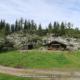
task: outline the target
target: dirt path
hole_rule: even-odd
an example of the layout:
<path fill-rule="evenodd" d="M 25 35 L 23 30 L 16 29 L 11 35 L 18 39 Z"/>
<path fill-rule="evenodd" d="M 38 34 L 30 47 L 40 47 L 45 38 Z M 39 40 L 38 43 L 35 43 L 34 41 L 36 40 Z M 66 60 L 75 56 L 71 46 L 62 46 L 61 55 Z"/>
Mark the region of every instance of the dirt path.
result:
<path fill-rule="evenodd" d="M 32 69 L 20 69 L 8 67 L 0 66 L 0 73 L 5 73 L 6 74 L 18 76 L 23 77 L 37 78 L 46 78 L 44 79 L 49 78 L 53 79 L 54 77 L 54 80 L 76 80 L 80 80 L 80 72 L 78 71 L 64 71 L 50 70 L 46 70 Z M 63 78 L 65 79 L 62 79 Z M 68 78 L 69 79 L 67 79 L 67 78 Z"/>

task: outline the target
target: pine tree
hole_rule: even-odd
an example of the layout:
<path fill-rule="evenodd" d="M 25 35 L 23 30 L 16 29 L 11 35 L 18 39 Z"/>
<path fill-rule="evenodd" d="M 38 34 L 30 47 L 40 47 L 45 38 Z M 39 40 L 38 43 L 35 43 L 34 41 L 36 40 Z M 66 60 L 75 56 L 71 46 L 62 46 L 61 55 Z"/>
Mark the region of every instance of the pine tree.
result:
<path fill-rule="evenodd" d="M 19 31 L 19 25 L 17 20 L 16 19 L 15 26 L 15 31 Z"/>
<path fill-rule="evenodd" d="M 14 33 L 15 31 L 15 27 L 13 23 L 11 26 L 11 32 Z"/>
<path fill-rule="evenodd" d="M 34 20 L 31 20 L 31 28 L 30 29 L 31 33 L 34 33 L 36 31 L 37 27 L 37 26 L 34 22 Z"/>
<path fill-rule="evenodd" d="M 10 24 L 7 23 L 5 27 L 5 35 L 7 35 L 11 32 L 10 29 Z"/>
<path fill-rule="evenodd" d="M 39 36 L 43 36 L 43 34 L 42 25 L 40 23 L 38 29 L 38 34 Z"/>
<path fill-rule="evenodd" d="M 53 24 L 49 23 L 48 28 L 48 32 L 51 33 L 52 33 L 52 25 Z"/>
<path fill-rule="evenodd" d="M 53 31 L 53 32 L 55 36 L 59 36 L 60 34 L 60 27 L 58 22 L 54 22 Z"/>
<path fill-rule="evenodd" d="M 19 27 L 18 25 L 19 29 L 19 30 L 23 30 L 24 28 L 24 22 L 22 17 L 19 21 Z"/>
<path fill-rule="evenodd" d="M 60 27 L 61 35 L 61 36 L 65 35 L 65 31 L 66 27 L 64 23 L 62 22 Z"/>
<path fill-rule="evenodd" d="M 0 29 L 3 29 L 4 28 L 6 23 L 4 22 L 6 21 L 2 20 L 0 22 Z"/>

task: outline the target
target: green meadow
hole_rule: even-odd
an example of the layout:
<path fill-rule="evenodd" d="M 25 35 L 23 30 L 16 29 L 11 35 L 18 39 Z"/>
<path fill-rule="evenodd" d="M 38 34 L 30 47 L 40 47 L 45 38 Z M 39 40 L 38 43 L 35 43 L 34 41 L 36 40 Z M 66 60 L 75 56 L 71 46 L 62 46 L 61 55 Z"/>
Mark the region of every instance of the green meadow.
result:
<path fill-rule="evenodd" d="M 70 51 L 43 51 L 33 50 L 31 51 L 22 52 L 20 51 L 16 51 L 4 52 L 0 53 L 0 65 L 8 66 L 18 68 L 31 68 L 46 69 L 61 68 L 72 68 L 79 69 L 80 67 L 80 51 L 68 52 Z"/>

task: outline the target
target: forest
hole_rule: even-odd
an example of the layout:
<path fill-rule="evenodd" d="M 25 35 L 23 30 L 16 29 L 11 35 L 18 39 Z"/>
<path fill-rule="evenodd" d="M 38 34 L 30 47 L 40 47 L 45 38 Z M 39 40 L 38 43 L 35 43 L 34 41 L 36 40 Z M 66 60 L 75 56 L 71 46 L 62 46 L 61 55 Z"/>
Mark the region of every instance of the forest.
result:
<path fill-rule="evenodd" d="M 76 38 L 80 38 L 80 31 L 78 27 L 78 25 L 75 29 L 74 26 L 72 23 L 68 22 L 69 23 L 64 22 L 58 23 L 60 22 L 55 21 L 52 23 L 50 22 L 46 27 L 45 25 L 45 30 L 41 24 L 37 25 L 39 24 L 36 24 L 34 20 L 24 20 L 22 17 L 20 20 L 16 20 L 14 24 L 7 23 L 5 20 L 1 20 L 0 23 L 0 37 L 6 36 L 12 33 L 18 32 L 21 31 L 25 33 L 31 34 L 35 34 L 39 36 L 46 36 L 48 34 L 54 34 L 56 36 L 73 37 Z"/>

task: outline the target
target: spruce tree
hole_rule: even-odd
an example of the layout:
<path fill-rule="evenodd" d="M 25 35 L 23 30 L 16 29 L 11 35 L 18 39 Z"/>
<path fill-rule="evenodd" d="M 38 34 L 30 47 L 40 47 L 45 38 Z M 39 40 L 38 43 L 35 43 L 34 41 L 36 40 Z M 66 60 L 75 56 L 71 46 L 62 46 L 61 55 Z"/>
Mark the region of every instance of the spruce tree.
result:
<path fill-rule="evenodd" d="M 52 33 L 52 25 L 53 24 L 49 23 L 48 28 L 48 32 L 51 33 Z"/>

